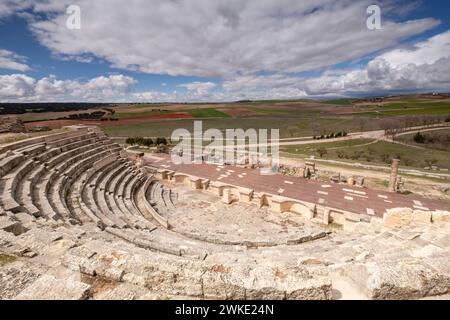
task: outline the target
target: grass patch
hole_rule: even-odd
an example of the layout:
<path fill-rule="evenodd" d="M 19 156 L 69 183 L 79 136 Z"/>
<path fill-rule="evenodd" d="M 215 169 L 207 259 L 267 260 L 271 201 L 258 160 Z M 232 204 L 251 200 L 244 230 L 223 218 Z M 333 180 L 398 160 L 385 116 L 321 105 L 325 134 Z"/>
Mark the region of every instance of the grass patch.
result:
<path fill-rule="evenodd" d="M 354 139 L 352 140 L 347 140 L 341 141 L 329 142 L 310 144 L 297 145 L 285 146 L 280 147 L 281 151 L 294 154 L 313 155 L 317 149 L 322 148 L 328 149 L 343 148 L 348 148 L 370 143 L 375 141 L 370 139 Z"/>
<path fill-rule="evenodd" d="M 14 262 L 17 258 L 16 257 L 0 253 L 0 267 L 1 267 L 9 263 L 10 263 Z"/>

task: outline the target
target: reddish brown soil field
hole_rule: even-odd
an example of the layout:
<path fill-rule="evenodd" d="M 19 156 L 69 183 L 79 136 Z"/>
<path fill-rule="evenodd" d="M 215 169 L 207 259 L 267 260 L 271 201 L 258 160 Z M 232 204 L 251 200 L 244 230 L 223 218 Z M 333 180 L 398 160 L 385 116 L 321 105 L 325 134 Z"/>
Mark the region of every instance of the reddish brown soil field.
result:
<path fill-rule="evenodd" d="M 27 128 L 30 128 L 38 126 L 44 126 L 48 127 L 52 129 L 58 129 L 64 126 L 83 124 L 87 125 L 106 126 L 115 126 L 133 124 L 139 124 L 154 121 L 169 119 L 188 119 L 192 117 L 189 113 L 181 113 L 164 114 L 160 115 L 146 116 L 141 116 L 131 117 L 124 119 L 120 119 L 116 121 L 109 121 L 87 120 L 52 120 L 33 122 L 27 123 L 25 124 Z"/>

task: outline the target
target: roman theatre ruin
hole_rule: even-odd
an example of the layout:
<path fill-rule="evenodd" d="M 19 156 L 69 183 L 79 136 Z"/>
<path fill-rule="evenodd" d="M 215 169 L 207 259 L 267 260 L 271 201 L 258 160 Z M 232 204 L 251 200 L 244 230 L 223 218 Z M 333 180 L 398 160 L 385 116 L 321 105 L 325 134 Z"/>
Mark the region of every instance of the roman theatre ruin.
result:
<path fill-rule="evenodd" d="M 0 299 L 156 299 L 179 298 L 214 299 L 337 299 L 341 298 L 394 299 L 411 299 L 447 295 L 450 288 L 450 206 L 447 202 L 367 189 L 362 187 L 316 181 L 281 175 L 262 176 L 256 169 L 224 165 L 174 165 L 166 154 L 148 154 L 144 156 L 127 151 L 112 141 L 98 127 L 74 126 L 57 133 L 0 146 L 0 255 L 10 257 L 13 261 L 0 265 Z"/>

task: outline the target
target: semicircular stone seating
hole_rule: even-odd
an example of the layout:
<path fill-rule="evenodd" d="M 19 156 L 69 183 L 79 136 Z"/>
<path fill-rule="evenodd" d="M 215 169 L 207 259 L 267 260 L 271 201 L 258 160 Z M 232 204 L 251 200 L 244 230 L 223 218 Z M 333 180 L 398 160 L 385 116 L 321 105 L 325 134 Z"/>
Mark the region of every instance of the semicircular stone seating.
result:
<path fill-rule="evenodd" d="M 345 271 L 349 278 L 356 279 L 355 287 L 370 288 L 372 297 L 379 297 L 379 290 L 389 290 L 381 297 L 404 298 L 406 289 L 414 298 L 419 290 L 423 296 L 439 294 L 450 287 L 441 285 L 448 277 L 448 254 L 437 251 L 429 265 L 410 264 L 413 252 L 422 257 L 425 251 L 418 247 L 416 232 L 391 231 L 396 233 L 360 229 L 357 247 L 354 234 L 345 232 L 326 238 L 327 233 L 321 228 L 291 233 L 280 232 L 280 242 L 252 237 L 260 228 L 243 242 L 216 237 L 214 228 L 210 234 L 200 234 L 178 227 L 187 220 L 176 220 L 191 208 L 183 203 L 190 193 L 184 193 L 185 181 L 179 181 L 179 188 L 169 189 L 170 184 L 156 178 L 151 174 L 159 172 L 150 166 L 142 167 L 117 144 L 112 141 L 97 127 L 74 126 L 55 134 L 28 139 L 0 146 L 0 246 L 15 255 L 34 258 L 39 267 L 48 271 L 19 294 L 19 298 L 53 296 L 55 291 L 67 295 L 67 279 L 56 279 L 72 271 L 117 282 L 117 293 L 122 292 L 120 282 L 138 290 L 151 291 L 178 296 L 229 299 L 330 299 L 332 295 L 331 273 Z M 448 226 L 436 224 L 437 245 L 447 246 Z M 405 286 L 396 278 L 405 279 L 411 276 L 420 288 Z M 361 269 L 361 262 L 371 258 L 373 252 L 378 255 L 369 262 L 370 269 Z M 449 213 L 437 211 L 436 219 L 447 219 Z M 426 232 L 422 242 L 427 243 L 433 233 Z M 210 196 L 199 192 L 198 203 Z M 321 236 L 321 243 L 306 242 L 316 237 Z M 383 270 L 388 274 L 400 276 L 385 280 Z M 189 180 L 189 191 L 192 182 L 204 184 L 208 181 Z M 19 259 L 20 266 L 30 261 Z M 381 289 L 371 287 L 373 283 L 379 284 Z M 220 199 L 228 206 L 230 199 Z M 420 280 L 413 275 L 420 270 Z M 427 215 L 421 214 L 417 219 L 425 219 Z M 412 252 L 405 257 L 405 248 Z M 430 278 L 424 281 L 422 274 Z M 338 286 L 349 286 L 338 282 Z M 83 288 L 87 285 L 78 283 Z"/>
<path fill-rule="evenodd" d="M 141 168 L 137 168 L 134 162 L 128 159 L 122 148 L 117 144 L 112 142 L 105 134 L 95 127 L 80 126 L 66 132 L 26 140 L 0 147 L 2 155 L 0 159 L 0 210 L 11 214 L 24 213 L 43 219 L 65 222 L 74 225 L 80 225 L 92 222 L 103 231 L 130 242 L 140 247 L 179 256 L 184 256 L 204 260 L 210 251 L 227 249 L 183 236 L 170 230 L 167 216 L 169 210 L 173 209 L 177 195 L 165 188 L 155 179 Z"/>

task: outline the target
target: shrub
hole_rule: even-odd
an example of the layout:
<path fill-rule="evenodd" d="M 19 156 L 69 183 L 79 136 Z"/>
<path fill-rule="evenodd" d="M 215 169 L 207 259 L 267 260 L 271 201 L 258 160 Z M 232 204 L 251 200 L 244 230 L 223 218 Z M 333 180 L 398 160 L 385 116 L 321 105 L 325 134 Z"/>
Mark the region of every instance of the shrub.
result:
<path fill-rule="evenodd" d="M 436 165 L 438 161 L 435 159 L 425 159 L 424 161 L 426 165 L 430 168 Z"/>
<path fill-rule="evenodd" d="M 385 163 L 389 164 L 391 161 L 390 162 L 390 158 L 389 154 L 384 153 L 380 155 L 381 160 Z"/>
<path fill-rule="evenodd" d="M 340 159 L 344 158 L 346 154 L 344 153 L 346 152 L 341 151 L 337 151 L 336 153 L 339 159 Z"/>
<path fill-rule="evenodd" d="M 319 155 L 321 158 L 326 154 L 328 153 L 327 150 L 328 149 L 322 148 L 318 148 L 316 151 Z"/>

